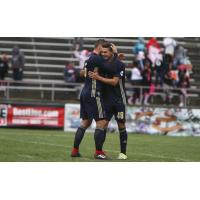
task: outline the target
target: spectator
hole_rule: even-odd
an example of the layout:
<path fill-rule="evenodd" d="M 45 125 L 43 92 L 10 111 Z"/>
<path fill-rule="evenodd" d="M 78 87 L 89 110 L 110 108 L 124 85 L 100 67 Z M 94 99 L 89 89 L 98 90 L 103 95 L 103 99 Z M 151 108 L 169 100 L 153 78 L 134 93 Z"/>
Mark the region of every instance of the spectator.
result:
<path fill-rule="evenodd" d="M 17 81 L 23 79 L 23 75 L 25 60 L 23 52 L 21 52 L 18 46 L 15 46 L 13 49 L 12 53 L 12 57 L 11 61 L 12 67 L 11 65 L 13 72 L 13 79 Z"/>
<path fill-rule="evenodd" d="M 83 49 L 84 40 L 83 37 L 75 37 L 73 42 L 74 44 L 74 49 L 80 51 Z"/>
<path fill-rule="evenodd" d="M 139 52 L 138 57 L 137 55 L 138 66 L 141 71 L 144 70 L 145 56 L 144 52 Z"/>
<path fill-rule="evenodd" d="M 137 42 L 133 48 L 133 52 L 136 56 L 136 60 L 138 61 L 139 67 L 142 71 L 144 68 L 145 52 L 146 47 L 145 46 L 144 38 L 140 37 Z"/>
<path fill-rule="evenodd" d="M 175 51 L 173 66 L 174 69 L 177 69 L 179 65 L 184 64 L 184 62 L 186 58 L 186 54 L 187 50 L 186 49 L 185 50 L 183 46 L 179 45 L 179 47 L 178 45 Z"/>
<path fill-rule="evenodd" d="M 144 38 L 140 37 L 139 39 L 138 37 L 138 40 L 134 47 L 133 48 L 133 52 L 136 56 L 140 53 L 138 52 L 145 52 L 145 47 Z"/>
<path fill-rule="evenodd" d="M 133 68 L 131 72 L 131 84 L 134 86 L 141 86 L 142 84 L 142 78 L 140 70 L 139 70 L 137 61 L 134 61 L 133 64 Z M 138 87 L 134 87 L 134 92 L 132 97 L 130 97 L 128 101 L 130 105 L 135 104 L 133 103 L 139 104 L 140 96 L 140 88 Z"/>
<path fill-rule="evenodd" d="M 77 59 L 78 57 L 79 63 L 78 69 L 83 69 L 84 67 L 85 62 L 89 57 L 89 52 L 86 50 L 84 50 L 80 51 L 76 50 L 74 51 L 74 55 Z"/>
<path fill-rule="evenodd" d="M 190 80 L 189 80 L 190 78 L 188 74 L 186 69 L 182 69 L 184 70 L 179 70 L 178 75 L 179 78 L 178 87 L 181 88 L 180 95 L 180 102 L 179 106 L 181 107 L 185 105 L 186 101 L 187 89 L 185 89 L 190 87 Z"/>
<path fill-rule="evenodd" d="M 8 62 L 8 58 L 6 53 L 2 53 L 1 57 L 0 58 L 0 80 L 4 80 L 9 68 Z"/>
<path fill-rule="evenodd" d="M 174 88 L 176 88 L 178 84 L 178 73 L 177 72 L 179 71 L 175 70 L 171 70 L 169 73 L 171 74 L 169 74 L 171 79 L 171 83 Z"/>
<path fill-rule="evenodd" d="M 67 62 L 65 66 L 64 73 L 64 80 L 67 82 L 74 82 L 72 83 L 76 82 L 76 78 L 75 74 L 76 72 L 73 65 L 71 63 Z"/>
<path fill-rule="evenodd" d="M 167 61 L 164 66 L 165 66 L 164 73 L 165 71 L 164 76 L 164 81 L 166 85 L 165 86 L 163 89 L 165 96 L 164 102 L 168 103 L 167 104 L 171 103 L 172 97 L 171 90 L 172 92 L 171 88 L 174 87 L 176 87 L 177 83 L 176 84 L 177 78 L 176 70 L 175 72 L 173 69 L 173 60 L 171 58 L 173 57 L 168 57 L 171 59 L 167 59 Z"/>
<path fill-rule="evenodd" d="M 148 42 L 146 46 L 148 52 L 150 50 L 148 49 L 152 46 L 156 47 L 157 49 L 161 49 L 161 48 L 155 37 L 152 37 Z"/>
<path fill-rule="evenodd" d="M 153 68 L 154 66 L 155 68 L 155 64 L 156 60 L 163 60 L 163 55 L 162 57 L 161 51 L 162 51 L 160 46 L 155 38 L 151 38 L 148 43 L 147 46 L 148 53 L 147 57 L 151 60 Z"/>
<path fill-rule="evenodd" d="M 163 39 L 163 45 L 165 48 L 165 56 L 169 56 L 167 55 L 171 56 L 174 56 L 175 48 L 177 44 L 177 43 L 173 38 L 167 37 Z"/>
<path fill-rule="evenodd" d="M 187 57 L 187 52 L 185 49 L 185 55 L 184 56 L 186 57 L 182 57 L 182 60 L 181 58 L 178 67 L 177 65 L 178 70 L 181 70 L 186 69 L 187 71 L 187 72 L 192 70 L 192 65 L 190 60 L 188 56 Z"/>
<path fill-rule="evenodd" d="M 167 74 L 169 71 L 170 70 L 173 68 L 173 57 L 171 56 L 164 56 L 163 63 L 163 73 L 164 77 L 166 73 Z"/>
<path fill-rule="evenodd" d="M 152 80 L 152 72 L 151 65 L 152 67 L 151 61 L 147 58 L 145 61 L 145 67 L 143 71 L 142 70 L 142 74 L 143 80 L 142 78 L 143 86 L 145 86 L 145 88 L 143 90 L 143 102 L 145 105 L 149 105 L 148 101 L 151 95 L 154 91 L 152 91 L 156 88 L 153 89 Z"/>
<path fill-rule="evenodd" d="M 77 48 L 75 52 L 74 50 L 74 55 L 77 59 L 78 57 L 79 62 L 79 66 L 76 67 L 76 81 L 79 82 L 83 82 L 84 80 L 84 78 L 80 76 L 80 71 L 84 68 L 85 62 L 89 57 L 89 52 L 86 50 L 78 51 L 78 50 Z"/>
<path fill-rule="evenodd" d="M 155 70 L 156 80 L 155 82 L 156 86 L 161 86 L 162 88 L 163 84 L 163 80 L 164 72 L 163 61 L 159 59 L 156 59 L 155 64 Z"/>

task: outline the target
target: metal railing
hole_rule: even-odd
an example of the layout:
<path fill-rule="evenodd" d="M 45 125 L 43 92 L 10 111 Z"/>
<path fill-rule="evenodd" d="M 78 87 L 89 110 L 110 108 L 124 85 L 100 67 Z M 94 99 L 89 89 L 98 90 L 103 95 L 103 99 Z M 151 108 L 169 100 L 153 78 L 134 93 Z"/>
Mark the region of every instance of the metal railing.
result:
<path fill-rule="evenodd" d="M 47 82 L 43 82 L 37 81 L 39 82 L 25 81 L 0 81 L 0 92 L 1 90 L 4 94 L 4 98 L 7 100 L 9 100 L 11 91 L 39 91 L 41 95 L 41 99 L 45 98 L 44 97 L 43 92 L 46 91 L 50 92 L 51 94 L 51 101 L 55 101 L 55 92 L 74 92 L 78 95 L 81 89 L 82 85 L 83 84 L 77 83 L 61 83 Z"/>
<path fill-rule="evenodd" d="M 184 96 L 184 100 L 183 105 L 184 103 L 183 107 L 188 107 L 190 103 L 190 99 L 193 98 L 200 98 L 200 88 L 183 88 L 173 87 L 166 85 L 162 86 L 164 87 L 155 87 L 153 92 L 149 94 L 150 97 L 161 96 L 167 96 L 167 95 L 171 96 L 171 98 L 175 96 L 180 97 L 182 94 L 182 90 L 184 89 L 186 94 Z M 140 92 L 139 93 L 139 105 L 143 105 L 142 99 L 143 101 L 145 91 L 143 90 L 149 90 L 150 88 L 149 86 L 133 85 L 126 85 L 126 89 L 129 93 L 133 93 L 136 88 L 138 88 Z"/>
<path fill-rule="evenodd" d="M 0 80 L 0 91 L 4 93 L 4 97 L 7 101 L 8 100 L 10 99 L 10 95 L 12 91 L 38 91 L 42 94 L 45 90 L 51 93 L 51 101 L 55 101 L 56 92 L 70 92 L 77 93 L 77 97 L 78 96 L 83 85 L 82 83 L 58 83 L 52 82 L 38 81 L 14 81 L 10 80 L 8 81 L 3 80 L 5 81 Z M 161 87 L 155 87 L 155 92 L 149 95 L 153 97 L 158 96 L 163 96 L 169 94 L 172 96 L 180 96 L 181 92 L 181 88 L 166 87 L 164 85 L 161 89 Z M 185 107 L 189 106 L 190 102 L 190 98 L 200 98 L 200 88 L 185 88 L 187 94 L 185 96 L 184 107 Z M 143 86 L 139 85 L 139 86 L 136 85 L 126 84 L 126 92 L 131 94 L 127 96 L 131 96 L 134 91 L 135 87 L 140 89 L 140 93 L 139 100 L 140 104 L 138 105 L 143 105 L 142 100 L 144 97 L 144 90 L 148 90 L 150 87 Z M 45 96 L 41 95 L 41 99 L 45 98 L 43 97 Z"/>

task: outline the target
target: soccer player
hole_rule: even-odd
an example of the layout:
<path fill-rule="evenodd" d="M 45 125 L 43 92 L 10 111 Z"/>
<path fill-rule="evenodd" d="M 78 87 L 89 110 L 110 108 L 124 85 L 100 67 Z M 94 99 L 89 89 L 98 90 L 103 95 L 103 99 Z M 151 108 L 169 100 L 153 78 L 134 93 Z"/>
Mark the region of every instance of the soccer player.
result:
<path fill-rule="evenodd" d="M 80 116 L 82 120 L 81 125 L 78 129 L 75 135 L 74 144 L 74 146 L 71 153 L 71 157 L 81 157 L 81 155 L 79 151 L 79 147 L 82 140 L 84 136 L 84 134 L 87 128 L 89 128 L 93 120 L 93 118 L 96 122 L 96 129 L 94 135 L 95 145 L 96 149 L 95 156 L 96 159 L 107 159 L 107 157 L 103 151 L 104 150 L 102 150 L 106 132 L 105 131 L 106 123 L 104 106 L 102 98 L 102 83 L 99 81 L 88 77 L 88 71 L 90 71 L 94 72 L 99 68 L 101 67 L 104 61 L 103 57 L 100 56 L 100 54 L 104 40 L 98 40 L 95 45 L 94 51 L 93 52 L 90 57 L 85 63 L 84 69 L 85 77 L 85 82 L 84 87 L 81 93 L 80 100 Z"/>
<path fill-rule="evenodd" d="M 103 74 L 103 76 L 98 74 L 97 72 L 89 72 L 90 79 L 91 78 L 102 82 L 105 84 L 103 92 L 103 98 L 105 105 L 105 106 L 107 125 L 112 118 L 114 115 L 117 122 L 119 131 L 120 141 L 120 149 L 121 151 L 118 157 L 118 159 L 125 160 L 127 159 L 126 151 L 127 145 L 127 141 L 128 137 L 126 129 L 126 108 L 127 100 L 125 92 L 125 67 L 124 63 L 120 61 L 113 51 L 113 44 L 107 42 L 102 45 L 102 55 L 106 61 L 104 62 L 101 73 Z"/>

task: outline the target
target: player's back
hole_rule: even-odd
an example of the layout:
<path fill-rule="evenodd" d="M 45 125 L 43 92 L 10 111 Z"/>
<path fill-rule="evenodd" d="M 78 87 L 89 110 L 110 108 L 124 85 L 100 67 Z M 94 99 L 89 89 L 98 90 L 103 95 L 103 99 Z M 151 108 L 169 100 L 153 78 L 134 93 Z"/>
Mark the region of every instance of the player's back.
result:
<path fill-rule="evenodd" d="M 102 83 L 99 81 L 92 79 L 88 76 L 88 72 L 90 71 L 93 72 L 102 66 L 104 60 L 103 59 L 100 55 L 94 53 L 93 52 L 87 61 L 86 61 L 84 66 L 85 74 L 85 82 L 84 87 L 82 93 L 91 97 L 95 97 L 100 93 L 102 92 Z"/>
<path fill-rule="evenodd" d="M 84 87 L 81 93 L 80 100 L 80 114 L 82 119 L 87 119 L 91 120 L 95 119 L 95 121 L 101 120 L 105 118 L 105 112 L 104 105 L 102 97 L 102 83 L 93 79 L 91 79 L 88 75 L 89 71 L 93 72 L 101 66 L 103 62 L 103 58 L 102 57 L 98 55 L 93 53 L 90 57 L 85 63 L 84 70 L 85 68 L 85 82 Z"/>

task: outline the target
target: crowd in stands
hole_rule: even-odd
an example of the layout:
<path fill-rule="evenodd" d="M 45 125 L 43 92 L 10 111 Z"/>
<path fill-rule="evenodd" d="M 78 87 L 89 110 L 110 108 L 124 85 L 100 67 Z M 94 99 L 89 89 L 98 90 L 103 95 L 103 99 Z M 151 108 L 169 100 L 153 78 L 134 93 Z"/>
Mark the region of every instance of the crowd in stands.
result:
<path fill-rule="evenodd" d="M 7 54 L 8 53 L 2 52 L 0 58 L 0 80 L 4 80 L 7 75 L 9 68 L 12 70 L 12 74 L 13 80 L 18 81 L 22 80 L 23 78 L 23 73 L 25 65 L 25 58 L 24 53 L 20 50 L 18 46 L 14 46 L 12 50 L 12 55 L 10 61 Z"/>
<path fill-rule="evenodd" d="M 138 38 L 132 49 L 134 57 L 130 75 L 128 79 L 132 85 L 133 89 L 133 95 L 129 97 L 128 102 L 130 105 L 139 104 L 144 104 L 148 105 L 150 101 L 150 97 L 157 91 L 160 90 L 164 95 L 164 102 L 170 102 L 172 97 L 171 92 L 168 90 L 179 88 L 180 106 L 183 106 L 187 94 L 187 90 L 190 86 L 190 73 L 192 69 L 191 63 L 187 55 L 187 50 L 174 39 L 172 38 L 164 38 L 162 42 L 159 42 L 154 36 L 147 41 L 143 38 Z M 85 61 L 87 60 L 90 55 L 89 51 L 83 48 L 84 44 L 83 38 L 75 38 L 73 46 L 73 56 L 79 60 L 78 65 L 73 62 L 66 62 L 64 70 L 64 82 L 80 83 L 83 82 L 83 78 L 79 74 L 80 70 L 83 69 Z M 7 54 L 3 52 L 0 56 L 0 80 L 4 80 L 7 75 L 9 69 L 12 70 L 13 80 L 18 81 L 23 79 L 23 75 L 25 63 L 25 56 L 18 46 L 14 46 L 12 52 L 11 58 L 9 60 Z M 120 59 L 124 60 L 124 54 L 119 54 Z"/>
<path fill-rule="evenodd" d="M 13 80 L 18 81 L 22 80 L 23 79 L 23 75 L 25 63 L 24 53 L 20 50 L 18 46 L 14 46 L 13 50 L 12 51 L 11 66 L 13 73 Z"/>
<path fill-rule="evenodd" d="M 64 71 L 64 80 L 67 82 L 75 82 L 79 83 L 85 81 L 82 79 L 84 78 L 80 76 L 80 70 L 84 68 L 85 61 L 89 58 L 90 54 L 91 53 L 87 50 L 82 48 L 82 39 L 80 45 L 76 43 L 75 44 L 74 57 L 78 59 L 79 63 L 78 61 L 79 64 L 75 66 L 73 63 L 71 63 L 67 62 Z"/>
<path fill-rule="evenodd" d="M 145 42 L 144 38 L 139 38 L 132 50 L 134 55 L 135 55 L 129 79 L 133 87 L 133 94 L 128 100 L 129 105 L 139 104 L 143 104 L 148 105 L 151 96 L 158 90 L 162 90 L 164 100 L 166 103 L 170 103 L 172 98 L 172 90 L 168 90 L 178 88 L 179 88 L 180 98 L 180 106 L 183 106 L 186 98 L 187 93 L 186 89 L 190 87 L 190 71 L 192 70 L 192 66 L 190 61 L 187 55 L 187 50 L 183 46 L 179 45 L 175 39 L 171 38 L 164 38 L 161 44 L 157 41 L 158 40 L 154 37 Z M 66 65 L 65 72 L 65 81 L 69 82 L 80 82 L 84 80 L 79 76 L 79 72 L 84 66 L 85 60 L 87 60 L 90 54 L 87 50 L 83 49 L 83 41 L 79 42 L 79 38 L 77 38 L 75 46 L 74 57 L 79 60 L 79 66 L 73 66 L 72 68 L 72 63 Z M 136 86 L 143 86 L 143 90 L 139 87 Z M 123 55 L 121 59 L 124 59 L 124 53 Z"/>
<path fill-rule="evenodd" d="M 187 56 L 187 51 L 184 47 L 180 45 L 172 38 L 164 38 L 162 44 L 159 44 L 156 38 L 151 38 L 146 44 L 143 38 L 139 38 L 137 42 L 133 48 L 133 52 L 135 56 L 133 63 L 133 67 L 131 73 L 130 80 L 134 88 L 134 93 L 129 99 L 129 104 L 143 103 L 147 105 L 149 104 L 149 98 L 152 96 L 156 89 L 162 89 L 165 94 L 165 102 L 171 102 L 171 96 L 167 89 L 168 88 L 180 88 L 180 106 L 183 106 L 186 98 L 187 92 L 186 88 L 190 88 L 190 72 L 192 68 L 191 62 Z M 140 98 L 141 94 L 140 95 L 141 89 L 135 86 L 143 86 L 148 88 L 143 88 L 142 93 L 142 99 Z"/>
<path fill-rule="evenodd" d="M 8 72 L 9 67 L 8 60 L 9 62 L 7 54 L 4 52 L 3 52 L 0 57 L 0 80 L 4 80 Z"/>

